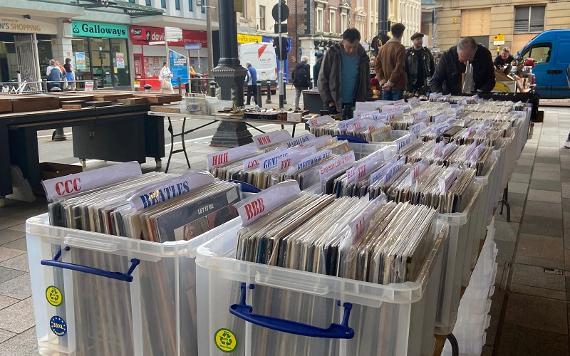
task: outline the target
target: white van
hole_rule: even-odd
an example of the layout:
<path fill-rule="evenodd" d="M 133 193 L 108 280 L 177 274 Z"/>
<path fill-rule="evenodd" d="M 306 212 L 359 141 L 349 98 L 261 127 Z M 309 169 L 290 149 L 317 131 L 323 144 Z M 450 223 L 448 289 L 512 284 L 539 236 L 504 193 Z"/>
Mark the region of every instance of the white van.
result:
<path fill-rule="evenodd" d="M 239 56 L 240 64 L 245 67 L 247 62 L 251 63 L 256 70 L 258 83 L 262 84 L 262 89 L 264 89 L 264 85 L 268 79 L 271 83 L 272 88 L 277 80 L 277 63 L 276 54 L 272 43 L 247 43 L 239 45 Z"/>

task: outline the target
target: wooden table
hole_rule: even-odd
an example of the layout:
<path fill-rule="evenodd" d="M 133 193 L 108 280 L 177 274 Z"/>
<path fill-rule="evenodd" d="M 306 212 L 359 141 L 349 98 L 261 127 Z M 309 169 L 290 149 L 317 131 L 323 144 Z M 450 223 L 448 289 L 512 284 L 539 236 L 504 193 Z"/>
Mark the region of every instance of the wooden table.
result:
<path fill-rule="evenodd" d="M 164 153 L 164 120 L 157 117 L 148 120 L 149 104 L 128 106 L 122 105 L 113 105 L 105 107 L 89 107 L 73 110 L 58 109 L 23 113 L 0 114 L 0 199 L 12 193 L 12 186 L 10 165 L 18 166 L 35 191 L 41 193 L 37 131 L 65 127 L 73 127 L 73 155 L 80 159 L 99 159 L 111 161 L 137 161 L 144 163 L 147 157 L 154 157 L 159 165 Z"/>
<path fill-rule="evenodd" d="M 173 155 L 177 153 L 184 153 L 189 169 L 190 165 L 185 143 L 185 135 L 193 132 L 216 123 L 225 121 L 228 122 L 244 123 L 248 126 L 262 133 L 266 133 L 251 123 L 271 124 L 280 125 L 283 129 L 285 125 L 293 126 L 292 135 L 294 137 L 297 124 L 303 124 L 303 122 L 294 122 L 270 120 L 245 119 L 242 117 L 228 114 L 202 115 L 183 113 L 155 111 L 149 111 L 147 115 L 151 116 L 167 118 L 169 124 L 168 129 L 170 136 L 171 145 L 166 167 L 165 172 L 168 172 L 170 162 Z M 187 130 L 186 125 L 188 119 L 193 120 L 207 120 L 211 122 Z M 171 119 L 182 119 L 182 127 L 180 132 L 175 133 L 173 127 Z M 174 149 L 174 139 L 177 137 L 181 137 L 182 149 Z"/>

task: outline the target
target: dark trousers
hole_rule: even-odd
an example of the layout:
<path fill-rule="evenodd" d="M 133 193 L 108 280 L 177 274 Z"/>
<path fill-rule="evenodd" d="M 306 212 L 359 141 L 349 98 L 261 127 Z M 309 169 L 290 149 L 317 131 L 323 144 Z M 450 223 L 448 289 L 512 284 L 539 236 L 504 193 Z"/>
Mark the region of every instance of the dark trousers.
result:
<path fill-rule="evenodd" d="M 246 104 L 249 105 L 250 105 L 252 94 L 255 104 L 258 104 L 256 100 L 257 100 L 257 86 L 255 85 L 248 85 L 247 90 L 247 100 Z"/>

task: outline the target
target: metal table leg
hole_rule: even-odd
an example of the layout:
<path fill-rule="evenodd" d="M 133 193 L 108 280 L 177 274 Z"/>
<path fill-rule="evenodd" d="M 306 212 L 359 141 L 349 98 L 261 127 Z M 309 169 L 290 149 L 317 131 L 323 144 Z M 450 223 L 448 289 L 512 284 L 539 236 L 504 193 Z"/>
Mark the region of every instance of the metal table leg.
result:
<path fill-rule="evenodd" d="M 172 156 L 176 153 L 184 152 L 185 158 L 187 162 L 188 168 L 190 168 L 190 164 L 188 156 L 186 150 L 185 141 L 185 137 L 184 137 L 186 133 L 185 126 L 187 118 L 183 118 L 182 129 L 180 133 L 175 134 L 172 124 L 171 118 L 167 117 L 169 124 L 168 130 L 170 134 L 170 138 L 171 144 L 169 155 L 166 166 L 165 173 L 168 173 L 169 167 L 171 160 Z M 174 150 L 174 143 L 175 137 L 179 137 L 180 135 L 182 144 L 182 149 Z"/>
<path fill-rule="evenodd" d="M 507 222 L 509 222 L 511 221 L 510 216 L 510 204 L 508 200 L 508 182 L 503 192 L 503 194 L 502 198 L 499 202 L 501 205 L 500 213 L 502 216 L 504 206 L 508 207 L 507 208 Z"/>

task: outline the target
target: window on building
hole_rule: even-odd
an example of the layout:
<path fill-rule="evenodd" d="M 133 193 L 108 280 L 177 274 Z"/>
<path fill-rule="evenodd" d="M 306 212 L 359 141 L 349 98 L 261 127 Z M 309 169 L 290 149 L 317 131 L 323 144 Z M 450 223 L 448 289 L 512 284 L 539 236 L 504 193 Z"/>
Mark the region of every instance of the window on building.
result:
<path fill-rule="evenodd" d="M 262 5 L 259 5 L 259 29 L 264 31 L 265 29 L 266 31 L 266 7 Z"/>
<path fill-rule="evenodd" d="M 146 6 L 152 6 L 152 0 L 146 0 L 145 2 Z"/>
<path fill-rule="evenodd" d="M 130 3 L 135 3 L 135 0 L 129 0 Z"/>
<path fill-rule="evenodd" d="M 167 1 L 165 0 L 161 0 L 161 6 L 164 10 L 165 9 L 167 8 Z"/>
<path fill-rule="evenodd" d="M 515 7 L 515 17 L 514 32 L 517 33 L 536 32 L 540 32 L 544 30 L 545 6 L 527 6 L 523 7 Z"/>
<path fill-rule="evenodd" d="M 316 13 L 316 31 L 319 32 L 323 32 L 324 13 L 322 8 L 317 8 Z"/>
<path fill-rule="evenodd" d="M 190 12 L 193 12 L 194 10 L 194 0 L 188 0 L 188 8 Z"/>
<path fill-rule="evenodd" d="M 175 0 L 175 8 L 176 10 L 180 10 L 181 9 L 181 5 L 180 0 Z"/>
<path fill-rule="evenodd" d="M 206 8 L 206 5 L 204 0 L 202 0 L 201 8 L 201 12 L 203 15 L 206 11 L 205 12 Z"/>
<path fill-rule="evenodd" d="M 333 10 L 331 10 L 329 16 L 329 32 L 332 33 L 336 33 L 336 12 Z"/>
<path fill-rule="evenodd" d="M 533 58 L 536 62 L 538 64 L 542 63 L 546 63 L 550 61 L 551 53 L 551 44 L 547 43 L 542 44 L 538 44 L 532 47 L 523 54 L 523 58 Z"/>
<path fill-rule="evenodd" d="M 340 22 L 341 30 L 340 28 L 341 32 L 344 32 L 347 28 L 347 14 L 344 12 L 342 12 L 341 15 L 341 24 Z"/>

